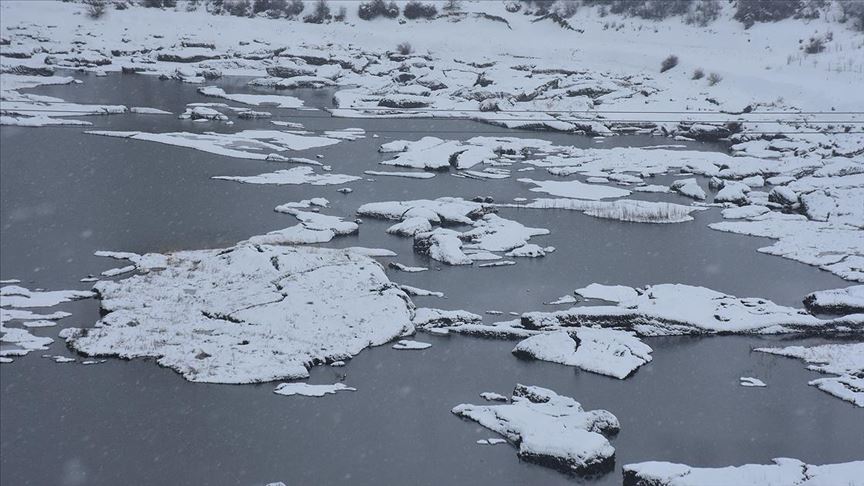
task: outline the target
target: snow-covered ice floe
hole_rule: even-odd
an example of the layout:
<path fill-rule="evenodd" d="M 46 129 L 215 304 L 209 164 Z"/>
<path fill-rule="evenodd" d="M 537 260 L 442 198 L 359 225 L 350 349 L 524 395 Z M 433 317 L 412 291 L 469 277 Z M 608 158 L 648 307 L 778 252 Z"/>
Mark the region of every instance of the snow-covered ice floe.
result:
<path fill-rule="evenodd" d="M 214 154 L 245 159 L 280 161 L 291 161 L 279 154 L 279 152 L 304 150 L 329 146 L 339 143 L 339 139 L 333 138 L 299 134 L 285 131 L 271 130 L 246 130 L 235 133 L 217 133 L 213 132 L 197 133 L 184 132 L 154 133 L 131 131 L 103 131 L 93 130 L 84 133 L 104 136 L 161 143 L 174 146 L 189 148 Z"/>
<path fill-rule="evenodd" d="M 534 209 L 559 209 L 580 211 L 587 215 L 599 218 L 610 219 L 627 222 L 648 223 L 679 223 L 693 220 L 691 213 L 708 209 L 703 207 L 682 205 L 673 203 L 635 200 L 597 201 L 587 201 L 575 199 L 559 198 L 539 198 L 527 203 L 519 203 L 499 204 L 498 207 L 508 207 Z"/>
<path fill-rule="evenodd" d="M 625 486 L 723 486 L 727 485 L 754 486 L 758 485 L 785 486 L 864 486 L 864 461 L 856 461 L 844 463 L 820 465 L 810 465 L 795 459 L 777 458 L 770 464 L 752 464 L 715 468 L 699 468 L 676 463 L 652 461 L 625 465 L 623 471 Z"/>
<path fill-rule="evenodd" d="M 292 396 L 297 395 L 309 397 L 322 397 L 328 394 L 334 394 L 340 391 L 356 391 L 356 388 L 347 386 L 342 383 L 338 383 L 330 385 L 315 385 L 303 383 L 283 383 L 276 386 L 273 392 L 280 395 L 287 396 Z"/>
<path fill-rule="evenodd" d="M 313 171 L 312 167 L 303 167 L 294 167 L 290 169 L 283 169 L 270 173 L 266 173 L 253 176 L 214 176 L 213 179 L 239 182 L 249 184 L 295 185 L 305 184 L 316 185 L 339 185 L 355 181 L 361 178 L 345 174 L 325 173 L 318 174 Z"/>
<path fill-rule="evenodd" d="M 510 404 L 480 405 L 461 404 L 452 409 L 452 413 L 464 418 L 472 420 L 489 429 L 500 434 L 518 448 L 518 455 L 522 459 L 564 471 L 580 474 L 604 471 L 613 467 L 615 450 L 607 439 L 619 431 L 619 422 L 613 414 L 604 410 L 585 411 L 577 401 L 544 388 L 519 384 L 515 387 Z"/>
<path fill-rule="evenodd" d="M 746 387 L 766 387 L 767 385 L 761 380 L 757 378 L 751 377 L 739 377 L 739 385 Z"/>
<path fill-rule="evenodd" d="M 806 307 L 813 312 L 832 314 L 841 314 L 864 313 L 864 285 L 855 285 L 840 289 L 817 291 L 807 295 L 803 301 Z"/>
<path fill-rule="evenodd" d="M 426 349 L 432 346 L 432 344 L 428 343 L 411 340 L 401 340 L 392 346 L 393 349 L 402 350 L 421 350 Z"/>
<path fill-rule="evenodd" d="M 643 336 L 688 334 L 747 333 L 769 334 L 803 332 L 861 332 L 864 324 L 848 319 L 827 320 L 818 318 L 801 309 L 782 306 L 761 298 L 739 298 L 705 288 L 680 284 L 661 284 L 637 288 L 592 284 L 574 292 L 587 299 L 597 299 L 615 303 L 615 305 L 588 306 L 578 305 L 570 309 L 551 312 L 529 312 L 522 314 L 520 324 L 523 328 L 541 330 L 546 328 L 592 326 L 614 327 L 619 326 L 632 330 Z"/>
<path fill-rule="evenodd" d="M 198 92 L 206 96 L 216 97 L 244 104 L 256 106 L 272 106 L 282 108 L 298 108 L 303 106 L 303 101 L 298 98 L 292 96 L 278 95 L 250 94 L 231 94 L 227 93 L 221 88 L 215 86 L 199 87 Z"/>
<path fill-rule="evenodd" d="M 619 330 L 583 327 L 577 329 L 538 334 L 519 342 L 513 350 L 515 355 L 577 367 L 583 370 L 622 379 L 628 377 L 639 367 L 651 361 L 651 348 L 629 332 Z"/>
<path fill-rule="evenodd" d="M 809 363 L 808 369 L 826 374 L 839 375 L 811 380 L 809 384 L 815 386 L 825 392 L 854 404 L 859 407 L 864 407 L 864 343 L 854 343 L 850 344 L 828 344 L 810 347 L 794 346 L 779 348 L 757 348 L 755 351 L 797 358 Z"/>
<path fill-rule="evenodd" d="M 154 357 L 160 365 L 174 369 L 190 381 L 220 383 L 248 383 L 308 377 L 308 366 L 349 358 L 369 346 L 383 344 L 413 331 L 412 316 L 413 305 L 403 291 L 389 281 L 380 265 L 369 258 L 351 251 L 292 247 L 240 245 L 222 250 L 187 251 L 164 255 L 161 268 L 142 268 L 142 273 L 118 282 L 100 282 L 95 287 L 101 297 L 105 316 L 91 328 L 67 329 L 60 334 L 71 348 L 89 356 Z"/>

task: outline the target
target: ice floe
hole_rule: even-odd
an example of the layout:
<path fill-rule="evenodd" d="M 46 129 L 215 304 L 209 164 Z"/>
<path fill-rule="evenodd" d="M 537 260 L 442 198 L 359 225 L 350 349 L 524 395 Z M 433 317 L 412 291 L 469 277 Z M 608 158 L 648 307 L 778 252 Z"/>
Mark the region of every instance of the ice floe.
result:
<path fill-rule="evenodd" d="M 274 172 L 261 174 L 253 176 L 214 176 L 213 179 L 233 181 L 250 184 L 292 185 L 307 184 L 319 186 L 324 185 L 339 185 L 355 181 L 360 179 L 359 177 L 343 174 L 326 173 L 317 175 L 311 167 L 293 167 L 295 168 L 278 170 Z"/>
<path fill-rule="evenodd" d="M 741 386 L 746 387 L 764 387 L 768 386 L 761 380 L 753 377 L 740 377 L 739 380 Z"/>
<path fill-rule="evenodd" d="M 432 344 L 428 343 L 410 340 L 401 340 L 392 346 L 393 349 L 402 350 L 421 350 L 426 349 L 432 346 Z"/>
<path fill-rule="evenodd" d="M 500 434 L 517 447 L 519 458 L 571 473 L 588 473 L 607 470 L 613 465 L 615 451 L 607 439 L 619 431 L 618 419 L 606 410 L 585 411 L 578 402 L 569 397 L 559 395 L 551 390 L 535 386 L 520 385 L 516 385 L 510 404 L 492 405 L 478 405 L 462 404 L 452 408 L 452 413 L 464 418 L 472 420 L 489 429 Z"/>
<path fill-rule="evenodd" d="M 841 314 L 864 313 L 864 285 L 855 285 L 841 289 L 837 289 L 818 291 L 808 294 L 803 301 L 805 306 L 813 312 L 832 314 Z"/>
<path fill-rule="evenodd" d="M 864 407 L 864 351 L 864 343 L 852 343 L 850 344 L 828 344 L 810 347 L 796 346 L 781 348 L 757 348 L 756 351 L 801 359 L 809 364 L 808 369 L 837 376 L 822 378 L 812 380 L 808 383 L 825 392 L 852 403 L 859 407 Z"/>
<path fill-rule="evenodd" d="M 564 330 L 536 335 L 519 342 L 513 350 L 515 355 L 577 367 L 583 370 L 622 379 L 628 377 L 639 367 L 651 361 L 651 348 L 629 332 L 611 329 L 582 327 L 571 331 Z"/>
<path fill-rule="evenodd" d="M 686 206 L 674 203 L 633 200 L 628 199 L 612 201 L 587 201 L 575 199 L 554 198 L 540 198 L 526 203 L 501 204 L 498 206 L 533 209 L 559 209 L 580 211 L 587 215 L 599 218 L 610 219 L 627 222 L 650 223 L 679 223 L 693 220 L 691 213 L 707 209 L 703 207 L 693 206 Z"/>
<path fill-rule="evenodd" d="M 282 383 L 277 385 L 273 392 L 280 395 L 287 396 L 292 396 L 297 395 L 309 397 L 322 397 L 329 394 L 334 394 L 340 391 L 356 391 L 356 388 L 347 386 L 342 383 L 338 383 L 330 385 L 317 385 L 302 383 Z"/>
<path fill-rule="evenodd" d="M 352 251 L 270 246 L 240 245 L 222 250 L 189 251 L 165 255 L 166 267 L 116 282 L 101 282 L 96 285 L 106 314 L 93 328 L 67 329 L 60 334 L 73 349 L 91 356 L 154 357 L 160 365 L 174 369 L 191 382 L 246 383 L 308 377 L 307 367 L 354 356 L 367 346 L 383 344 L 414 329 L 411 319 L 412 304 L 406 295 L 387 279 L 381 266 L 372 260 Z"/>
<path fill-rule="evenodd" d="M 535 185 L 536 187 L 529 189 L 533 192 L 543 192 L 555 196 L 586 200 L 598 200 L 628 196 L 631 192 L 627 190 L 615 187 L 583 183 L 577 180 L 562 181 L 552 180 L 546 180 L 540 181 L 526 178 L 522 178 L 517 181 Z"/>
<path fill-rule="evenodd" d="M 714 468 L 699 468 L 676 463 L 652 461 L 625 465 L 623 471 L 625 485 L 642 486 L 703 486 L 728 485 L 814 486 L 859 485 L 864 474 L 864 461 L 822 465 L 821 466 L 806 464 L 796 459 L 778 458 L 771 464 L 751 464 Z"/>
<path fill-rule="evenodd" d="M 246 130 L 235 133 L 217 133 L 213 132 L 197 133 L 182 132 L 160 133 L 153 133 L 133 131 L 106 131 L 95 130 L 84 132 L 89 134 L 120 138 L 154 142 L 193 149 L 219 155 L 246 159 L 282 161 L 278 152 L 304 150 L 329 146 L 339 143 L 338 139 L 333 138 L 299 134 L 275 130 Z"/>
<path fill-rule="evenodd" d="M 250 94 L 228 94 L 221 88 L 215 86 L 199 87 L 198 92 L 206 96 L 221 98 L 244 104 L 258 106 L 272 106 L 280 108 L 298 108 L 303 106 L 303 101 L 298 98 L 292 96 L 278 95 Z"/>

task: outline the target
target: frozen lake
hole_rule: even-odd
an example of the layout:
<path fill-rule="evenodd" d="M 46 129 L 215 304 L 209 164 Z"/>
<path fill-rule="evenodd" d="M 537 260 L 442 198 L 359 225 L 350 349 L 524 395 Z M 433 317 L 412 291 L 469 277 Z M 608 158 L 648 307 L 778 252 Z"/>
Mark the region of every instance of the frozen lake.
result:
<path fill-rule="evenodd" d="M 510 392 L 516 383 L 540 385 L 577 399 L 587 408 L 605 408 L 621 419 L 621 432 L 614 440 L 617 469 L 585 484 L 621 484 L 620 465 L 650 459 L 706 466 L 764 462 L 776 457 L 794 457 L 813 464 L 854 460 L 864 447 L 864 424 L 859 410 L 806 384 L 814 376 L 797 361 L 749 351 L 760 346 L 822 343 L 821 339 L 734 337 L 645 339 L 654 349 L 654 361 L 623 382 L 549 363 L 522 361 L 510 355 L 514 342 L 419 334 L 417 339 L 434 345 L 424 351 L 394 351 L 387 346 L 365 350 L 344 368 L 314 367 L 310 383 L 330 383 L 342 377 L 359 391 L 318 398 L 274 396 L 271 384 L 239 386 L 193 384 L 151 362 L 110 360 L 98 366 L 59 365 L 34 353 L 0 369 L 1 480 L 5 484 L 63 484 L 64 479 L 86 478 L 78 484 L 111 485 L 132 477 L 148 483 L 264 484 L 275 480 L 291 483 L 568 484 L 582 480 L 519 461 L 510 445 L 480 446 L 475 441 L 496 435 L 449 413 L 456 403 L 480 403 L 479 391 Z M 492 182 L 441 175 L 425 180 L 385 177 L 351 183 L 352 194 L 336 193 L 337 186 L 274 186 L 241 184 L 209 178 L 216 175 L 254 175 L 291 166 L 284 164 L 231 158 L 162 144 L 86 135 L 80 127 L 0 128 L 0 179 L 1 279 L 19 278 L 28 288 L 85 289 L 79 278 L 116 266 L 117 262 L 92 256 L 95 250 L 150 252 L 226 247 L 251 236 L 294 225 L 294 217 L 272 211 L 279 204 L 320 196 L 332 201 L 326 213 L 351 218 L 361 203 L 418 198 L 492 196 L 497 203 L 538 196 L 513 177 Z M 391 222 L 365 219 L 358 235 L 337 238 L 325 246 L 362 246 L 395 250 L 399 257 L 379 260 L 431 267 L 431 271 L 411 274 L 387 270 L 392 281 L 446 293 L 446 298 L 415 297 L 418 306 L 502 312 L 550 309 L 542 304 L 593 282 L 634 286 L 672 282 L 703 286 L 737 296 L 757 296 L 796 307 L 809 291 L 848 286 L 841 278 L 807 265 L 755 252 L 768 240 L 712 231 L 706 224 L 722 219 L 717 209 L 694 213 L 695 221 L 665 225 L 635 224 L 593 218 L 576 211 L 501 209 L 501 216 L 553 232 L 531 241 L 558 250 L 545 258 L 519 260 L 516 266 L 483 269 L 445 266 L 412 252 L 411 240 L 384 233 Z M 587 136 L 511 131 L 469 121 L 332 119 L 325 112 L 264 108 L 279 120 L 302 122 L 310 131 L 357 127 L 367 130 L 366 138 L 296 153 L 332 165 L 334 172 L 362 176 L 365 170 L 391 170 L 377 164 L 391 155 L 376 152 L 380 143 L 429 135 L 462 140 L 481 134 L 541 138 L 581 147 L 668 145 L 670 140 L 644 136 L 612 137 L 597 143 Z M 70 101 L 152 107 L 171 111 L 175 116 L 129 114 L 87 118 L 96 130 L 227 132 L 275 127 L 267 120 L 236 120 L 235 126 L 177 120 L 187 103 L 225 101 L 198 95 L 197 86 L 143 76 L 76 76 L 86 83 L 31 90 Z M 61 326 L 89 326 L 100 317 L 96 300 L 57 306 L 74 312 Z M 309 107 L 330 107 L 331 90 L 301 90 L 283 93 L 301 97 Z M 238 78 L 213 83 L 230 92 L 253 92 Z M 634 194 L 633 198 L 690 203 L 689 199 L 669 194 Z M 769 383 L 766 389 L 739 387 L 739 376 L 755 376 Z M 56 337 L 58 328 L 34 330 L 35 334 Z M 719 151 L 721 147 L 690 143 L 689 148 Z M 667 185 L 671 178 L 658 177 L 650 182 Z M 65 353 L 58 341 L 49 353 Z"/>

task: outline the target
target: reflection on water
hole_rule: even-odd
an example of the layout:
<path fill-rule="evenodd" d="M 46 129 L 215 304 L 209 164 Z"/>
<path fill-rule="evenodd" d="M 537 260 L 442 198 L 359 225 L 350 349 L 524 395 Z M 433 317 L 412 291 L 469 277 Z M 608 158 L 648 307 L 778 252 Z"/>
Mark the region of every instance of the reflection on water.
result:
<path fill-rule="evenodd" d="M 817 463 L 857 459 L 853 452 L 864 450 L 864 424 L 857 409 L 806 385 L 811 376 L 798 361 L 749 352 L 766 338 L 736 337 L 649 339 L 655 359 L 629 380 L 619 381 L 552 364 L 523 361 L 511 357 L 512 342 L 420 335 L 434 347 L 420 352 L 398 352 L 385 347 L 365 351 L 345 368 L 316 368 L 312 382 L 333 382 L 341 373 L 358 391 L 318 399 L 274 396 L 271 385 L 245 386 L 193 385 L 148 361 L 110 361 L 98 366 L 58 365 L 35 354 L 0 368 L 2 484 L 196 484 L 331 483 L 374 484 L 572 484 L 574 478 L 518 461 L 512 446 L 476 446 L 490 432 L 451 416 L 448 409 L 461 402 L 478 402 L 481 391 L 508 393 L 517 382 L 546 386 L 582 401 L 587 408 L 607 408 L 620 418 L 623 432 L 614 440 L 619 469 L 588 484 L 620 484 L 621 464 L 656 459 L 711 466 L 764 461 L 783 455 Z M 143 252 L 218 247 L 296 223 L 293 217 L 272 212 L 277 204 L 320 196 L 332 200 L 327 214 L 350 216 L 364 202 L 428 197 L 490 195 L 500 202 L 537 195 L 518 182 L 463 179 L 441 174 L 430 180 L 391 178 L 353 183 L 354 193 L 343 195 L 333 186 L 253 186 L 209 179 L 215 175 L 252 175 L 285 167 L 281 164 L 235 159 L 153 143 L 84 135 L 81 128 L 1 128 L 0 167 L 0 278 L 20 278 L 30 287 L 84 288 L 79 279 L 117 264 L 91 255 L 101 249 Z M 695 214 L 696 222 L 668 225 L 641 225 L 595 219 L 576 212 L 504 209 L 501 215 L 553 233 L 531 241 L 558 249 L 544 259 L 520 259 L 515 266 L 486 269 L 445 267 L 411 252 L 411 240 L 385 234 L 388 222 L 365 220 L 358 235 L 336 239 L 327 246 L 368 246 L 394 249 L 401 264 L 431 266 L 433 271 L 410 274 L 388 271 L 397 282 L 445 292 L 447 298 L 418 297 L 417 304 L 471 310 L 527 311 L 592 282 L 638 285 L 673 282 L 702 285 L 739 296 L 760 296 L 793 306 L 809 291 L 847 285 L 839 278 L 811 267 L 755 252 L 766 240 L 710 231 L 705 225 L 720 218 L 716 209 Z M 379 143 L 447 131 L 446 138 L 465 138 L 502 129 L 467 121 L 331 119 L 325 113 L 267 108 L 281 120 L 302 122 L 311 130 L 364 127 L 369 137 L 299 154 L 308 158 L 320 153 L 336 172 L 361 176 L 386 156 L 376 153 Z M 192 86 L 144 76 L 87 77 L 84 84 L 35 90 L 72 101 L 156 107 L 180 113 L 187 102 L 224 102 L 199 95 Z M 234 126 L 177 120 L 175 116 L 131 115 L 86 118 L 96 129 L 162 131 L 232 131 L 273 127 L 267 120 L 238 120 Z M 669 140 L 636 136 L 610 138 L 599 144 L 587 137 L 538 132 L 529 136 L 582 147 L 667 144 Z M 86 300 L 61 306 L 74 314 L 61 325 L 88 325 L 98 319 L 98 303 Z M 329 106 L 332 93 L 324 89 L 284 93 L 303 97 L 308 106 Z M 765 390 L 739 387 L 739 376 L 755 376 L 769 383 Z M 239 78 L 217 82 L 229 92 L 251 92 Z M 638 194 L 643 199 L 690 201 L 672 195 Z M 56 337 L 57 328 L 35 332 Z M 50 352 L 63 352 L 58 342 Z"/>

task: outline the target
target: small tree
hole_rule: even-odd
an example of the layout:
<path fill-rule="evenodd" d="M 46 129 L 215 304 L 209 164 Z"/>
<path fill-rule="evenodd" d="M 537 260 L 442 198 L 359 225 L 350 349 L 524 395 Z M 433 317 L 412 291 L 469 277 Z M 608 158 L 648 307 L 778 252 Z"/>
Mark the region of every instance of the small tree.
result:
<path fill-rule="evenodd" d="M 345 20 L 347 16 L 347 11 L 345 6 L 340 6 L 339 10 L 337 12 L 334 16 L 334 20 L 337 21 L 341 22 Z"/>
<path fill-rule="evenodd" d="M 285 15 L 290 18 L 298 17 L 303 11 L 306 6 L 302 0 L 290 0 L 288 4 L 284 9 Z"/>
<path fill-rule="evenodd" d="M 97 19 L 103 16 L 107 9 L 107 0 L 85 0 L 85 4 L 87 9 L 87 14 L 90 18 Z"/>
<path fill-rule="evenodd" d="M 423 18 L 430 19 L 437 15 L 437 9 L 434 4 L 424 4 L 415 0 L 411 0 L 403 7 L 403 13 L 406 18 L 411 19 Z"/>
<path fill-rule="evenodd" d="M 704 76 L 704 71 L 700 68 L 698 68 L 694 70 L 694 71 L 691 79 L 696 80 L 702 79 Z"/>
<path fill-rule="evenodd" d="M 442 8 L 442 9 L 449 12 L 453 12 L 461 10 L 461 0 L 447 0 Z"/>
<path fill-rule="evenodd" d="M 223 0 L 223 9 L 231 15 L 236 16 L 247 16 L 251 15 L 252 11 L 252 6 L 249 0 Z"/>
<path fill-rule="evenodd" d="M 678 57 L 674 55 L 671 55 L 664 59 L 661 64 L 661 68 L 660 72 L 662 73 L 667 71 L 675 67 L 678 63 Z"/>
<path fill-rule="evenodd" d="M 749 28 L 757 22 L 775 22 L 792 16 L 798 11 L 801 6 L 801 0 L 738 0 L 737 8 L 734 18 L 740 21 L 744 24 L 745 28 Z"/>
<path fill-rule="evenodd" d="M 325 0 L 318 0 L 316 3 L 314 12 L 308 16 L 304 17 L 303 21 L 307 23 L 313 23 L 320 24 L 327 20 L 332 19 L 329 6 Z"/>

